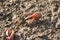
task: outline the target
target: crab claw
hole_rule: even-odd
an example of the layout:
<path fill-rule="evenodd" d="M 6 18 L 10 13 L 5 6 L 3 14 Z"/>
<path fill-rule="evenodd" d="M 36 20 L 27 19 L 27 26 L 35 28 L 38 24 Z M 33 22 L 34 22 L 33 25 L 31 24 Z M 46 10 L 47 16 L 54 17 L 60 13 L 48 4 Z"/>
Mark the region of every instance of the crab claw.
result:
<path fill-rule="evenodd" d="M 27 21 L 27 19 L 31 19 L 34 18 L 35 20 L 40 18 L 40 14 L 38 13 L 34 13 L 30 15 L 25 18 Z"/>
<path fill-rule="evenodd" d="M 13 28 L 9 28 L 6 32 L 6 37 L 7 35 L 6 39 L 9 40 L 13 40 L 14 32 L 12 29 Z"/>

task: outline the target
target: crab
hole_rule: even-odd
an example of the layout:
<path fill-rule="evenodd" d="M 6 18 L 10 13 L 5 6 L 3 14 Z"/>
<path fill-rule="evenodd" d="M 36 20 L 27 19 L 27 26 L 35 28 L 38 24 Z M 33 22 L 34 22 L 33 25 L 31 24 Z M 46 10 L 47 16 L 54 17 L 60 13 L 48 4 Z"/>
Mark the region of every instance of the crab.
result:
<path fill-rule="evenodd" d="M 17 25 L 19 25 L 19 26 L 23 23 L 25 22 L 28 23 L 32 23 L 36 20 L 40 18 L 41 14 L 40 14 L 36 12 L 34 13 L 25 14 L 25 18 L 20 19 L 20 16 L 17 21 Z M 29 22 L 27 22 L 27 21 L 28 21 Z"/>

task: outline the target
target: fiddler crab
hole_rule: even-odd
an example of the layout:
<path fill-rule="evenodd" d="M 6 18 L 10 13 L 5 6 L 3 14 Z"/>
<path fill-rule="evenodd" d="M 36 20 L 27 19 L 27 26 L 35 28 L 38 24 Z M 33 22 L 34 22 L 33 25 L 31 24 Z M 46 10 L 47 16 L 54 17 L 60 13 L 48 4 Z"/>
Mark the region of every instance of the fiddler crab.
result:
<path fill-rule="evenodd" d="M 38 20 L 41 16 L 41 14 L 37 12 L 33 13 L 30 13 L 25 15 L 26 17 L 20 22 L 19 18 L 18 21 L 17 25 L 21 25 L 22 23 L 27 21 L 28 19 L 30 24 L 31 23 L 32 23 L 36 20 Z"/>

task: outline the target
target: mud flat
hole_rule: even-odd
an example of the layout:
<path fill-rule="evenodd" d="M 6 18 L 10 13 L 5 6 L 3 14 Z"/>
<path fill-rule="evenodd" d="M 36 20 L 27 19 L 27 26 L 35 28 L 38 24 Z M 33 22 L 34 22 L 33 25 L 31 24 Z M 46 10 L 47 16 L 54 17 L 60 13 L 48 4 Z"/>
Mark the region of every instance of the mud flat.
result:
<path fill-rule="evenodd" d="M 15 35 L 16 34 L 17 35 L 15 39 L 13 40 L 60 40 L 60 0 L 0 0 L 0 37 L 1 35 L 0 40 L 3 40 L 3 37 L 5 29 L 9 27 L 13 27 L 14 31 L 16 31 Z M 21 18 L 26 16 L 24 15 L 27 14 L 31 13 L 32 12 L 39 12 L 41 14 L 41 18 L 38 18 L 40 19 L 36 21 L 34 25 L 34 23 L 28 26 L 24 24 L 20 25 L 22 26 L 17 26 L 15 22 L 16 21 L 17 21 L 20 16 Z M 18 27 L 21 29 L 16 28 Z M 18 20 L 21 21 L 23 20 Z M 14 22 L 14 23 L 13 24 L 13 22 Z"/>

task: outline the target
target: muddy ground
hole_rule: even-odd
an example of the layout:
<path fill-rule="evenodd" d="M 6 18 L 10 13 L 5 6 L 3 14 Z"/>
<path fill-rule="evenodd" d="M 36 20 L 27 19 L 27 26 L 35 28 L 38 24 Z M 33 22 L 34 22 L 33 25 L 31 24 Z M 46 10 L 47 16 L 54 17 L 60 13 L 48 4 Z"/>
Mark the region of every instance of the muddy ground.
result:
<path fill-rule="evenodd" d="M 15 30 L 15 35 L 16 35 L 14 39 L 15 40 L 60 40 L 60 0 L 0 0 L 0 40 L 3 40 L 4 36 L 3 37 L 6 28 L 13 27 L 14 32 Z M 23 18 L 24 17 L 25 19 L 25 14 L 28 14 L 32 12 L 37 12 L 41 14 L 41 17 L 39 18 L 40 19 L 35 22 L 31 24 L 25 25 L 26 23 L 23 24 L 23 22 L 19 27 L 16 22 L 15 24 L 15 21 L 17 21 L 19 17 Z M 19 21 L 21 21 L 20 19 Z"/>

